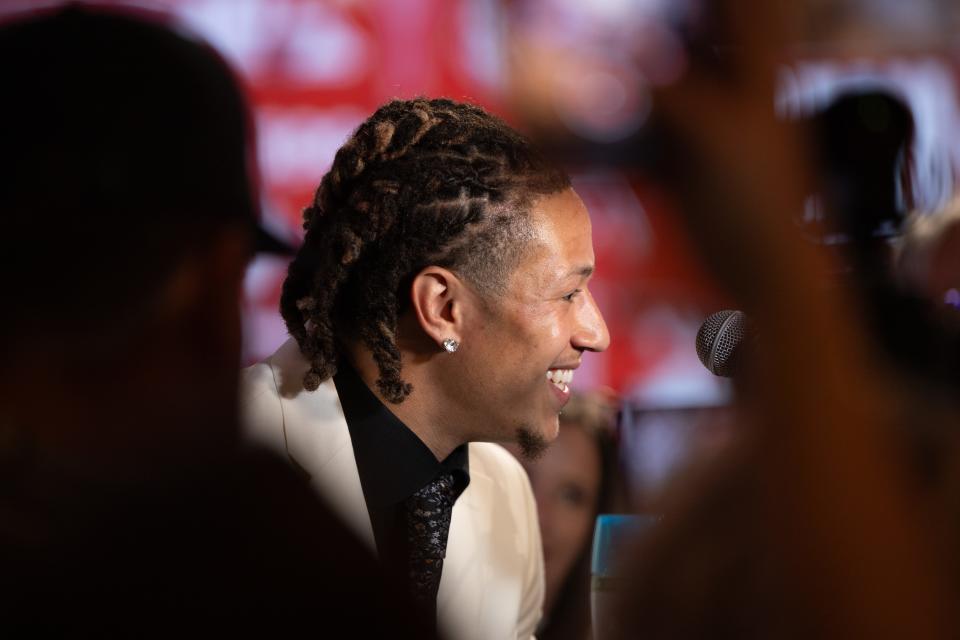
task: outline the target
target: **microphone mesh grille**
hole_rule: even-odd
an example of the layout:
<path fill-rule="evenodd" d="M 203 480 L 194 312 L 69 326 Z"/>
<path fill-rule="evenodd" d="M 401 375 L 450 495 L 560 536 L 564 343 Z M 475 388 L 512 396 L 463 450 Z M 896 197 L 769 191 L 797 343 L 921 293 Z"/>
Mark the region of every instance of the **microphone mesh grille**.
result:
<path fill-rule="evenodd" d="M 729 377 L 735 373 L 738 349 L 746 337 L 747 330 L 745 314 L 739 311 L 731 310 L 723 310 L 713 314 L 706 319 L 698 331 L 696 339 L 696 348 L 699 359 L 710 372 L 718 376 Z"/>

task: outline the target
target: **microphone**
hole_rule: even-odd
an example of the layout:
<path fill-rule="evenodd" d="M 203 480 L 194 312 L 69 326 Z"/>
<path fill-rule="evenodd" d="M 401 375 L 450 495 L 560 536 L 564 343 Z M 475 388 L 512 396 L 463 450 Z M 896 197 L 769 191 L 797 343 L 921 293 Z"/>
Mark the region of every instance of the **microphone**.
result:
<path fill-rule="evenodd" d="M 723 310 L 712 314 L 703 322 L 696 336 L 696 352 L 702 364 L 713 374 L 722 377 L 735 377 L 743 350 L 743 344 L 752 336 L 747 316 L 740 310 Z"/>

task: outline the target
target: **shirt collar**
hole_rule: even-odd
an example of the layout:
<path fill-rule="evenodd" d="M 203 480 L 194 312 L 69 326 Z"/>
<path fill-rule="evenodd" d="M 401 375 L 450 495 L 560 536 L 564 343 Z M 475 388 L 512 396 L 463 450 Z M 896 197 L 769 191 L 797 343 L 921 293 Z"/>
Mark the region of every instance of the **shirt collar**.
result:
<path fill-rule="evenodd" d="M 370 508 L 381 508 L 398 504 L 431 481 L 441 472 L 453 473 L 456 495 L 459 496 L 469 483 L 469 458 L 467 444 L 460 445 L 444 461 L 438 461 L 426 444 L 384 405 L 373 393 L 345 358 L 341 358 L 334 380 L 349 430 L 365 497 Z"/>

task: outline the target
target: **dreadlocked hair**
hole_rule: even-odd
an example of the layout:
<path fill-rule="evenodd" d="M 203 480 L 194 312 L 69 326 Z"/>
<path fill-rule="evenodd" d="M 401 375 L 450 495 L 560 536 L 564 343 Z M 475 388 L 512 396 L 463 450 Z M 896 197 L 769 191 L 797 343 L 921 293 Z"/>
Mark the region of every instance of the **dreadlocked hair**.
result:
<path fill-rule="evenodd" d="M 389 402 L 401 403 L 413 388 L 401 378 L 401 355 L 397 342 L 398 319 L 410 301 L 400 293 L 420 270 L 432 264 L 453 270 L 487 296 L 501 292 L 532 235 L 528 209 L 535 198 L 561 191 L 571 185 L 567 176 L 547 162 L 524 137 L 477 106 L 441 99 L 393 100 L 379 108 L 338 151 L 331 168 L 322 179 L 311 205 L 303 211 L 305 241 L 289 268 L 279 307 L 289 332 L 311 365 L 302 383 L 310 391 L 335 374 L 346 339 L 360 340 L 372 353 L 379 370 L 378 389 Z"/>

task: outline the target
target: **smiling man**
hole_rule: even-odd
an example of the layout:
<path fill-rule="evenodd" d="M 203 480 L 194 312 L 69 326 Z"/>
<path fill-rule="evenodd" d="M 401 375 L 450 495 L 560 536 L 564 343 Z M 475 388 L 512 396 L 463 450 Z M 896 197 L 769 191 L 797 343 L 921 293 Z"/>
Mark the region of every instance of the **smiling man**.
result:
<path fill-rule="evenodd" d="M 603 351 L 609 342 L 606 326 L 587 288 L 594 264 L 589 215 L 567 178 L 512 129 L 477 107 L 445 100 L 392 101 L 375 112 L 342 147 L 304 214 L 305 242 L 289 269 L 280 309 L 292 338 L 272 356 L 245 372 L 245 411 L 252 437 L 273 443 L 345 517 L 453 638 L 530 638 L 540 619 L 543 596 L 543 569 L 536 510 L 526 475 L 512 457 L 494 442 L 516 441 L 532 457 L 558 435 L 558 414 L 570 397 L 569 385 L 585 351 Z"/>

